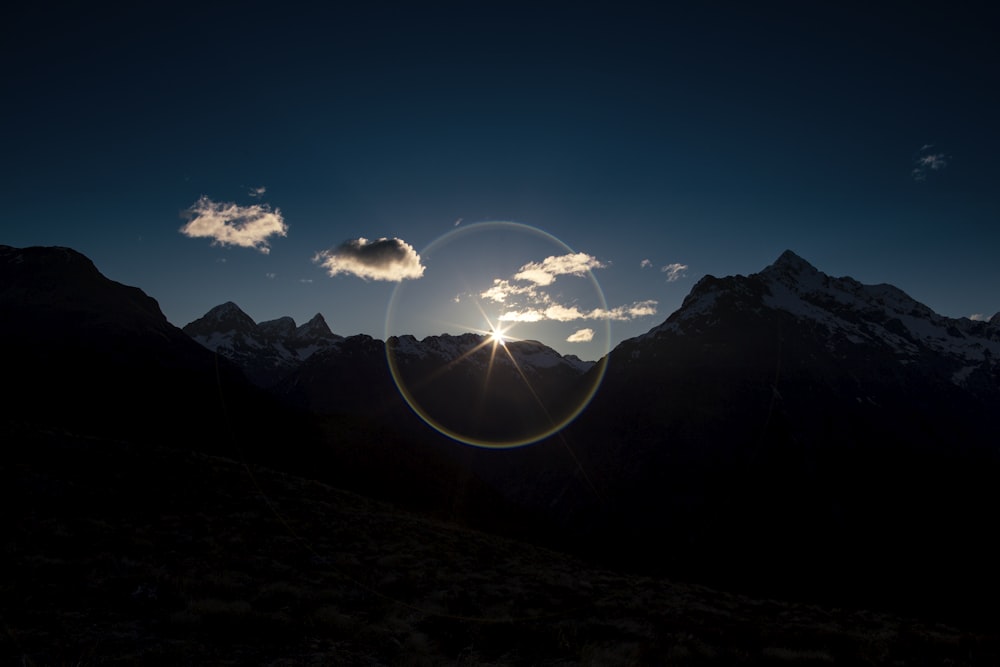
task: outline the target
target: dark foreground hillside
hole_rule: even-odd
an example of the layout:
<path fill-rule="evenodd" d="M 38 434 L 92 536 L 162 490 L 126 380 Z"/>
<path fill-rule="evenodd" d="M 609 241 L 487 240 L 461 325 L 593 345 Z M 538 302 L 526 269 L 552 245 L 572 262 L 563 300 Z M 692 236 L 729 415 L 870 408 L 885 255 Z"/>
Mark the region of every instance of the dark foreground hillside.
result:
<path fill-rule="evenodd" d="M 816 608 L 736 596 L 698 587 L 595 569 L 558 553 L 429 520 L 325 485 L 227 459 L 60 433 L 6 432 L 0 479 L 5 513 L 0 584 L 0 663 L 21 665 L 102 664 L 408 665 L 849 664 L 1000 665 L 1000 636 L 971 632 L 871 612 Z"/>

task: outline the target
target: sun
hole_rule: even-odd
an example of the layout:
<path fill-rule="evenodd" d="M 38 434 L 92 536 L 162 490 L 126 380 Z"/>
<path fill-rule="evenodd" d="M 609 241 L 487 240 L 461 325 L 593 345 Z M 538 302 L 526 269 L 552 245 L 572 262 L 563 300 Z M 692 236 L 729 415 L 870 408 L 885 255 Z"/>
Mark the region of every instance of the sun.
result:
<path fill-rule="evenodd" d="M 490 334 L 490 341 L 496 345 L 506 346 L 506 340 L 504 332 L 501 328 L 497 327 L 492 327 Z"/>

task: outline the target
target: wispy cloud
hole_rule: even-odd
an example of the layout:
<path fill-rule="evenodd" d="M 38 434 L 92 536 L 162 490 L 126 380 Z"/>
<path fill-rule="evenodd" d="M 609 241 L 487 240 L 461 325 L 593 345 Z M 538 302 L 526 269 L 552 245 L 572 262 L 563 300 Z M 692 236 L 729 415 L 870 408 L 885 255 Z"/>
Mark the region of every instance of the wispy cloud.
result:
<path fill-rule="evenodd" d="M 685 273 L 689 267 L 687 265 L 679 263 L 672 263 L 661 267 L 660 271 L 667 274 L 667 282 L 673 282 L 685 276 Z"/>
<path fill-rule="evenodd" d="M 577 305 L 560 303 L 544 289 L 554 284 L 558 276 L 568 275 L 582 278 L 590 269 L 605 268 L 607 264 L 586 253 L 570 253 L 565 255 L 547 257 L 543 261 L 526 263 L 510 279 L 494 278 L 492 286 L 479 293 L 480 298 L 506 305 L 508 309 L 498 317 L 501 322 L 536 322 L 545 320 L 563 322 L 579 320 L 626 320 L 655 314 L 657 303 L 654 299 L 608 309 L 604 308 L 582 309 Z"/>
<path fill-rule="evenodd" d="M 493 285 L 488 289 L 480 293 L 480 297 L 494 302 L 501 303 L 506 301 L 510 298 L 523 295 L 528 297 L 533 300 L 544 300 L 544 295 L 540 293 L 535 284 L 525 285 L 514 285 L 509 280 L 497 278 L 493 280 Z"/>
<path fill-rule="evenodd" d="M 179 231 L 186 236 L 193 238 L 211 238 L 214 245 L 254 248 L 265 254 L 270 252 L 268 241 L 272 236 L 286 236 L 288 227 L 279 209 L 272 209 L 268 204 L 256 204 L 248 206 L 240 206 L 231 202 L 215 202 L 203 195 L 186 212 L 190 219 Z"/>
<path fill-rule="evenodd" d="M 256 199 L 260 199 L 266 192 L 266 187 L 262 186 L 252 187 L 249 190 L 249 196 Z"/>
<path fill-rule="evenodd" d="M 590 328 L 584 328 L 576 331 L 566 338 L 566 342 L 574 343 L 577 342 L 588 342 L 592 340 L 594 336 L 594 330 Z"/>
<path fill-rule="evenodd" d="M 564 322 L 579 320 L 608 320 L 625 321 L 637 318 L 656 314 L 658 302 L 654 300 L 646 300 L 609 309 L 597 308 L 587 311 L 582 311 L 573 305 L 569 307 L 556 304 L 543 308 L 525 308 L 518 310 L 510 310 L 500 315 L 499 319 L 503 321 L 518 322 L 535 322 L 543 320 L 550 320 Z"/>
<path fill-rule="evenodd" d="M 363 237 L 346 241 L 335 248 L 317 252 L 313 258 L 314 262 L 324 267 L 330 276 L 345 273 L 367 279 L 389 281 L 401 281 L 405 279 L 416 279 L 422 277 L 425 269 L 419 255 L 411 245 L 398 238 L 381 238 L 372 242 Z"/>
<path fill-rule="evenodd" d="M 625 321 L 641 317 L 656 315 L 658 302 L 655 300 L 646 300 L 633 303 L 629 305 L 620 306 L 610 309 L 596 309 L 587 314 L 587 319 L 612 320 Z"/>
<path fill-rule="evenodd" d="M 931 151 L 935 146 L 928 144 L 923 145 L 914 158 L 914 166 L 911 171 L 912 178 L 917 181 L 925 181 L 930 172 L 939 171 L 947 167 L 950 162 L 951 157 L 943 153 Z"/>
<path fill-rule="evenodd" d="M 264 275 L 270 280 L 274 280 L 277 276 L 277 274 L 273 272 L 269 272 Z"/>
<path fill-rule="evenodd" d="M 581 252 L 549 257 L 540 262 L 532 262 L 525 265 L 513 276 L 515 280 L 531 282 L 540 286 L 547 286 L 552 284 L 558 275 L 566 275 L 583 276 L 588 270 L 606 267 L 597 258 Z"/>
<path fill-rule="evenodd" d="M 651 260 L 647 259 L 643 259 L 640 263 L 640 268 L 648 268 L 652 267 L 653 264 Z"/>
<path fill-rule="evenodd" d="M 980 313 L 974 313 L 969 316 L 969 320 L 976 321 L 986 321 L 991 319 L 984 314 Z"/>

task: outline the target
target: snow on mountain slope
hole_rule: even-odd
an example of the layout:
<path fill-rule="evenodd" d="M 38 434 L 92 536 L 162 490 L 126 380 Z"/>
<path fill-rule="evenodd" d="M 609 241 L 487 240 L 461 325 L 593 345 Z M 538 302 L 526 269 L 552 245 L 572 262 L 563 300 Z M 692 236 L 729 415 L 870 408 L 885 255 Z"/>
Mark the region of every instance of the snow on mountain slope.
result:
<path fill-rule="evenodd" d="M 182 330 L 205 347 L 237 363 L 255 383 L 265 386 L 272 385 L 321 350 L 335 355 L 345 338 L 332 333 L 322 315 L 318 314 L 299 327 L 290 316 L 257 323 L 234 303 L 227 302 L 210 310 L 206 315 L 185 326 Z M 493 363 L 500 367 L 517 367 L 539 371 L 556 368 L 576 374 L 583 374 L 594 364 L 572 356 L 563 356 L 538 341 L 510 341 L 496 346 L 485 336 L 471 333 L 457 335 L 443 334 L 418 340 L 410 335 L 389 338 L 395 354 L 402 363 L 419 360 L 450 364 L 457 361 L 484 368 Z"/>
<path fill-rule="evenodd" d="M 212 309 L 204 316 L 185 326 L 182 330 L 203 346 L 235 362 L 244 369 L 250 379 L 261 385 L 272 384 L 318 351 L 337 346 L 344 338 L 331 332 L 322 315 L 318 314 L 305 324 L 298 326 L 290 316 L 257 323 L 234 303 L 227 302 Z"/>
<path fill-rule="evenodd" d="M 1000 361 L 1000 313 L 987 322 L 940 316 L 896 287 L 887 284 L 865 285 L 849 277 L 834 278 L 820 271 L 791 251 L 785 251 L 775 262 L 757 274 L 718 279 L 708 275 L 696 285 L 681 307 L 662 324 L 638 339 L 645 340 L 668 334 L 696 334 L 712 327 L 726 311 L 749 309 L 754 312 L 781 311 L 790 314 L 799 322 L 818 326 L 824 333 L 828 350 L 835 353 L 851 346 L 875 348 L 891 353 L 900 364 L 919 363 L 929 355 L 948 360 L 952 382 L 963 385 L 977 369 L 989 370 Z"/>
<path fill-rule="evenodd" d="M 412 334 L 389 338 L 395 355 L 404 362 L 409 359 L 435 359 L 443 363 L 461 359 L 476 366 L 484 368 L 492 364 L 502 367 L 514 367 L 515 363 L 519 368 L 536 370 L 562 368 L 581 374 L 593 366 L 594 362 L 585 362 L 572 355 L 564 356 L 540 342 L 532 340 L 518 341 L 507 341 L 502 344 L 492 342 L 488 336 L 471 333 L 457 335 L 445 334 L 427 337 L 418 341 Z"/>

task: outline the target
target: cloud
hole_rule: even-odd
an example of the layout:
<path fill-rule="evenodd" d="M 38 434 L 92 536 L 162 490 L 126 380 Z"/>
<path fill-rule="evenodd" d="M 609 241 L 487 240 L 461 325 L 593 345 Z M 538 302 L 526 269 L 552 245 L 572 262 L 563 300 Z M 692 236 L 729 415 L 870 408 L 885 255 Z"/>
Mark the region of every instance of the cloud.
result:
<path fill-rule="evenodd" d="M 912 177 L 917 181 L 925 181 L 929 172 L 939 171 L 947 167 L 952 158 L 943 153 L 935 153 L 931 151 L 934 145 L 925 144 L 917 153 L 914 159 L 914 166 L 911 172 Z"/>
<path fill-rule="evenodd" d="M 288 227 L 278 208 L 272 210 L 268 204 L 256 204 L 248 206 L 240 206 L 234 203 L 218 203 L 203 195 L 186 211 L 190 219 L 179 231 L 186 236 L 193 238 L 211 238 L 214 245 L 254 248 L 265 254 L 271 252 L 267 240 L 273 236 L 286 236 Z"/>
<path fill-rule="evenodd" d="M 251 187 L 248 193 L 250 197 L 257 199 L 261 198 L 266 192 L 266 187 L 262 186 L 257 187 Z"/>
<path fill-rule="evenodd" d="M 658 302 L 655 300 L 644 300 L 646 301 L 636 302 L 630 305 L 621 306 L 611 309 L 595 309 L 587 314 L 586 319 L 590 319 L 626 321 L 640 317 L 656 315 Z"/>
<path fill-rule="evenodd" d="M 537 322 L 545 319 L 544 313 L 536 309 L 527 309 L 519 311 L 509 311 L 500 315 L 498 320 L 509 322 Z"/>
<path fill-rule="evenodd" d="M 687 265 L 679 263 L 672 263 L 662 267 L 661 272 L 667 273 L 667 282 L 673 282 L 683 277 L 684 277 L 686 271 L 689 267 Z"/>
<path fill-rule="evenodd" d="M 969 316 L 969 319 L 973 321 L 987 321 L 991 319 L 984 314 L 980 313 L 974 313 Z"/>
<path fill-rule="evenodd" d="M 390 281 L 401 281 L 405 279 L 416 279 L 422 277 L 425 268 L 421 263 L 421 258 L 411 245 L 397 238 L 381 238 L 375 241 L 369 241 L 363 237 L 346 241 L 335 248 L 317 252 L 313 258 L 314 262 L 323 266 L 331 277 L 341 273 L 351 274 L 366 279 Z"/>
<path fill-rule="evenodd" d="M 620 306 L 610 309 L 597 308 L 584 312 L 574 306 L 570 307 L 554 304 L 543 309 L 535 308 L 527 308 L 519 310 L 511 310 L 504 313 L 498 318 L 502 321 L 523 322 L 535 322 L 543 320 L 551 320 L 563 322 L 578 320 L 608 320 L 625 321 L 637 318 L 656 314 L 658 302 L 654 300 L 646 300 L 628 305 Z"/>
<path fill-rule="evenodd" d="M 581 320 L 628 320 L 656 313 L 657 302 L 652 300 L 639 302 L 610 309 L 598 308 L 591 310 L 581 310 L 578 306 L 559 303 L 543 289 L 549 286 L 561 275 L 583 276 L 592 269 L 603 268 L 608 265 L 583 252 L 548 257 L 539 262 L 531 262 L 522 266 L 511 279 L 495 278 L 491 287 L 479 293 L 480 298 L 504 304 L 508 309 L 498 317 L 501 322 L 536 322 L 544 320 L 562 322 Z"/>
<path fill-rule="evenodd" d="M 543 311 L 546 319 L 564 322 L 580 319 L 586 316 L 579 309 L 574 306 L 569 307 L 557 304 L 548 307 Z"/>
<path fill-rule="evenodd" d="M 532 262 L 525 265 L 512 277 L 516 280 L 527 281 L 540 286 L 547 286 L 553 283 L 558 275 L 567 275 L 582 276 L 589 270 L 606 266 L 594 257 L 584 253 L 574 253 L 558 256 L 549 256 L 541 262 Z"/>
<path fill-rule="evenodd" d="M 592 340 L 594 336 L 594 330 L 590 328 L 584 328 L 576 331 L 574 333 L 567 337 L 566 342 L 574 343 L 575 342 L 588 342 Z"/>
<path fill-rule="evenodd" d="M 515 296 L 526 296 L 530 299 L 536 301 L 545 301 L 546 295 L 540 293 L 535 285 L 513 285 L 509 280 L 501 279 L 494 279 L 492 287 L 480 293 L 480 297 L 498 303 L 502 303 Z"/>
<path fill-rule="evenodd" d="M 640 268 L 648 268 L 652 266 L 652 261 L 648 259 L 642 259 L 640 263 Z"/>
<path fill-rule="evenodd" d="M 274 280 L 276 278 L 277 274 L 273 272 L 269 272 L 264 275 L 270 280 Z"/>
<path fill-rule="evenodd" d="M 299 279 L 299 282 L 303 284 L 309 284 L 314 283 L 312 279 L 301 278 L 303 279 Z"/>

